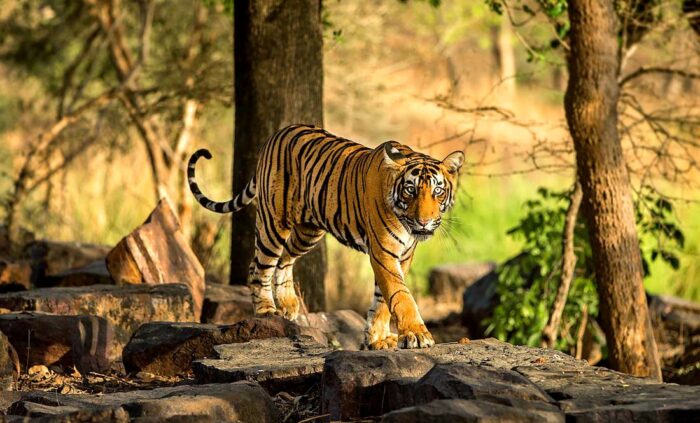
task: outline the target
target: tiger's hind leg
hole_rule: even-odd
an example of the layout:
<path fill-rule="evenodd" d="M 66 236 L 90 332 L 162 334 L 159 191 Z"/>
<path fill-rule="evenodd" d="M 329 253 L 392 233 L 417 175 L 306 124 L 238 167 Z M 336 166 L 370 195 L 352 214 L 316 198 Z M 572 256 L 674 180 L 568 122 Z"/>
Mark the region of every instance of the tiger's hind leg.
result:
<path fill-rule="evenodd" d="M 272 280 L 284 248 L 284 243 L 289 237 L 290 231 L 277 226 L 273 216 L 264 217 L 259 213 L 256 220 L 256 230 L 254 258 L 250 265 L 248 281 L 256 316 L 268 316 L 281 314 L 275 305 L 272 288 Z"/>
<path fill-rule="evenodd" d="M 378 286 L 375 281 L 375 289 L 373 302 L 368 312 L 367 321 L 365 331 L 365 347 L 371 350 L 376 350 L 396 348 L 398 339 L 397 334 L 391 333 L 390 328 L 391 314 L 388 307 Z"/>
<path fill-rule="evenodd" d="M 300 302 L 296 294 L 293 278 L 293 266 L 296 260 L 312 250 L 325 234 L 325 231 L 306 225 L 296 225 L 292 231 L 292 235 L 288 240 L 284 247 L 284 251 L 277 265 L 277 269 L 275 279 L 274 299 L 282 315 L 288 319 L 293 320 L 297 317 L 300 305 Z"/>

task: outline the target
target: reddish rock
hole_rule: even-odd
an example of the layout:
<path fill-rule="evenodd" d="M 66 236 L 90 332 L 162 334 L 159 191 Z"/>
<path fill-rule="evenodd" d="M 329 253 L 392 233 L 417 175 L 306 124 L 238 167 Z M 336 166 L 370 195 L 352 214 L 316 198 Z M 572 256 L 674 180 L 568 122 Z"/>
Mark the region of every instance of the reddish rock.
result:
<path fill-rule="evenodd" d="M 113 279 L 119 284 L 161 284 L 177 282 L 184 283 L 190 290 L 194 303 L 195 318 L 199 321 L 200 319 L 205 290 L 205 274 L 202 266 L 180 230 L 180 223 L 167 200 L 162 199 L 144 223 L 120 241 L 106 257 L 107 268 Z"/>
<path fill-rule="evenodd" d="M 155 322 L 142 325 L 134 334 L 123 352 L 123 361 L 126 371 L 132 373 L 145 372 L 162 376 L 170 376 L 190 373 L 192 361 L 216 355 L 213 347 L 218 345 L 240 343 L 256 339 L 287 337 L 306 335 L 313 337 L 317 341 L 326 346 L 327 340 L 321 332 L 313 328 L 303 327 L 279 317 L 269 318 L 250 318 L 233 325 L 222 325 L 187 323 Z"/>
<path fill-rule="evenodd" d="M 17 352 L 20 364 L 26 372 L 25 366 L 42 365 L 48 366 L 59 365 L 68 368 L 75 366 L 81 373 L 94 372 L 103 372 L 109 369 L 112 362 L 119 354 L 118 344 L 114 338 L 113 326 L 104 318 L 84 315 L 74 316 L 65 316 L 36 312 L 19 312 L 0 315 L 0 329 L 7 337 Z"/>
<path fill-rule="evenodd" d="M 20 368 L 18 356 L 16 351 L 7 338 L 1 331 L 0 333 L 0 391 L 7 391 L 12 388 L 19 374 Z"/>
<path fill-rule="evenodd" d="M 27 260 L 13 260 L 6 258 L 0 257 L 0 293 L 5 292 L 10 292 L 29 289 L 31 282 L 32 272 L 31 263 Z"/>
<path fill-rule="evenodd" d="M 227 324 L 233 324 L 250 317 L 254 316 L 254 309 L 251 298 L 249 288 L 244 285 L 228 285 L 208 283 L 206 287 L 201 319 L 202 323 Z"/>
<path fill-rule="evenodd" d="M 40 311 L 63 315 L 89 315 L 103 317 L 113 325 L 115 338 L 119 345 L 125 345 L 133 333 L 144 323 L 154 321 L 194 322 L 192 299 L 186 286 L 179 284 L 169 284 L 167 285 L 147 285 L 127 286 L 95 285 L 83 287 L 47 288 L 4 294 L 0 294 L 0 307 L 13 311 Z"/>

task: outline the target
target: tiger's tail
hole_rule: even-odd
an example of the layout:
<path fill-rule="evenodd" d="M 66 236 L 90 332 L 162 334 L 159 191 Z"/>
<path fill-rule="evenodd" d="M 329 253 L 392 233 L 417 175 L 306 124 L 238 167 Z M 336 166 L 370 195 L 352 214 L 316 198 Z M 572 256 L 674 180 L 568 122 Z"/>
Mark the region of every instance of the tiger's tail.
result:
<path fill-rule="evenodd" d="M 237 212 L 247 205 L 250 204 L 257 194 L 257 190 L 255 177 L 246 185 L 245 189 L 234 198 L 225 202 L 216 202 L 206 197 L 201 191 L 195 179 L 195 169 L 196 163 L 201 156 L 208 160 L 212 158 L 211 153 L 205 149 L 200 149 L 193 154 L 189 159 L 187 172 L 188 182 L 190 190 L 198 202 L 207 209 L 217 213 L 226 213 Z"/>

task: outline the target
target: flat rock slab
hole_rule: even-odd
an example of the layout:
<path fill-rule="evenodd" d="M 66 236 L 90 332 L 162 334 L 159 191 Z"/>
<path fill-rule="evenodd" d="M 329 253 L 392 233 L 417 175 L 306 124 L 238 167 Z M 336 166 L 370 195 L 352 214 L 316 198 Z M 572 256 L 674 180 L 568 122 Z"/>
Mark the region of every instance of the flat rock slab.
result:
<path fill-rule="evenodd" d="M 608 369 L 592 367 L 585 362 L 553 350 L 514 346 L 491 339 L 459 344 L 438 344 L 434 348 L 423 350 L 369 351 L 356 352 L 336 351 L 327 356 L 324 368 L 322 387 L 322 408 L 333 420 L 375 416 L 409 406 L 420 406 L 438 400 L 474 400 L 485 401 L 520 409 L 544 411 L 554 419 L 555 406 L 563 413 L 554 420 L 565 418 L 586 421 L 604 421 L 621 416 L 637 419 L 653 419 L 657 416 L 668 419 L 700 412 L 700 388 L 663 384 L 622 374 Z M 496 413 L 488 418 L 498 419 Z M 412 415 L 423 415 L 414 410 Z"/>
<path fill-rule="evenodd" d="M 184 386 L 135 391 L 98 396 L 80 395 L 67 395 L 39 392 L 24 395 L 9 408 L 8 414 L 36 418 L 51 422 L 56 421 L 127 422 L 131 421 L 156 422 L 175 421 L 218 422 L 228 421 L 263 422 L 280 422 L 279 412 L 266 392 L 258 384 L 244 381 L 227 384 Z"/>
<path fill-rule="evenodd" d="M 119 284 L 163 284 L 177 281 L 186 284 L 190 290 L 193 299 L 195 320 L 200 321 L 205 291 L 205 274 L 204 269 L 180 229 L 180 223 L 167 199 L 161 199 L 144 223 L 121 240 L 106 256 L 106 265 L 111 276 Z"/>
<path fill-rule="evenodd" d="M 454 399 L 452 400 L 438 400 L 425 404 L 403 408 L 384 415 L 381 421 L 388 423 L 442 423 L 446 422 L 455 423 L 490 422 L 530 422 L 534 423 L 545 422 L 565 422 L 564 415 L 554 406 L 540 404 L 517 408 L 492 402 L 477 400 Z"/>
<path fill-rule="evenodd" d="M 119 354 L 119 346 L 114 337 L 114 329 L 110 322 L 101 317 L 81 315 L 77 316 L 60 315 L 31 311 L 26 312 L 13 312 L 0 315 L 0 331 L 7 335 L 10 343 L 17 352 L 23 371 L 34 365 L 59 365 L 69 369 L 74 366 L 82 373 L 107 371 Z"/>
<path fill-rule="evenodd" d="M 147 285 L 125 286 L 97 285 L 82 287 L 48 288 L 4 294 L 0 294 L 0 307 L 15 311 L 39 311 L 63 315 L 89 315 L 102 317 L 114 325 L 114 338 L 120 346 L 124 346 L 138 327 L 147 322 L 158 321 L 190 322 L 195 320 L 192 299 L 187 287 L 181 284 L 169 284 L 165 285 Z"/>
<path fill-rule="evenodd" d="M 156 322 L 144 324 L 136 331 L 123 351 L 123 360 L 126 371 L 132 373 L 145 372 L 162 376 L 171 376 L 190 373 L 193 360 L 216 356 L 215 345 L 241 343 L 256 339 L 287 337 L 302 335 L 312 336 L 318 342 L 326 346 L 327 340 L 319 330 L 300 326 L 281 317 L 270 317 L 268 318 L 250 318 L 231 325 L 221 325 L 190 323 Z"/>
<path fill-rule="evenodd" d="M 324 357 L 330 352 L 329 348 L 305 336 L 299 336 L 294 339 L 284 338 L 275 338 L 258 340 L 237 344 L 219 345 L 214 348 L 218 358 L 195 361 L 193 367 L 196 379 L 200 383 L 223 383 L 243 380 L 256 381 L 270 391 L 275 392 L 281 390 L 292 392 L 299 388 L 304 388 L 320 379 L 324 366 Z"/>

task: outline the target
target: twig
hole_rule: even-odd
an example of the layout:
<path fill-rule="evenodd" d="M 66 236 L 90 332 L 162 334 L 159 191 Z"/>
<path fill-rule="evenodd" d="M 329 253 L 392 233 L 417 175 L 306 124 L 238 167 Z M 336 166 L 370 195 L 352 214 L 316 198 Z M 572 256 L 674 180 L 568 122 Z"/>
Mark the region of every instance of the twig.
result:
<path fill-rule="evenodd" d="M 558 332 L 561 319 L 573 276 L 577 258 L 574 251 L 574 237 L 576 221 L 582 198 L 582 191 L 581 184 L 577 181 L 566 213 L 562 245 L 562 270 L 560 282 L 549 320 L 542 333 L 542 346 L 552 348 L 554 345 L 558 336 Z"/>

